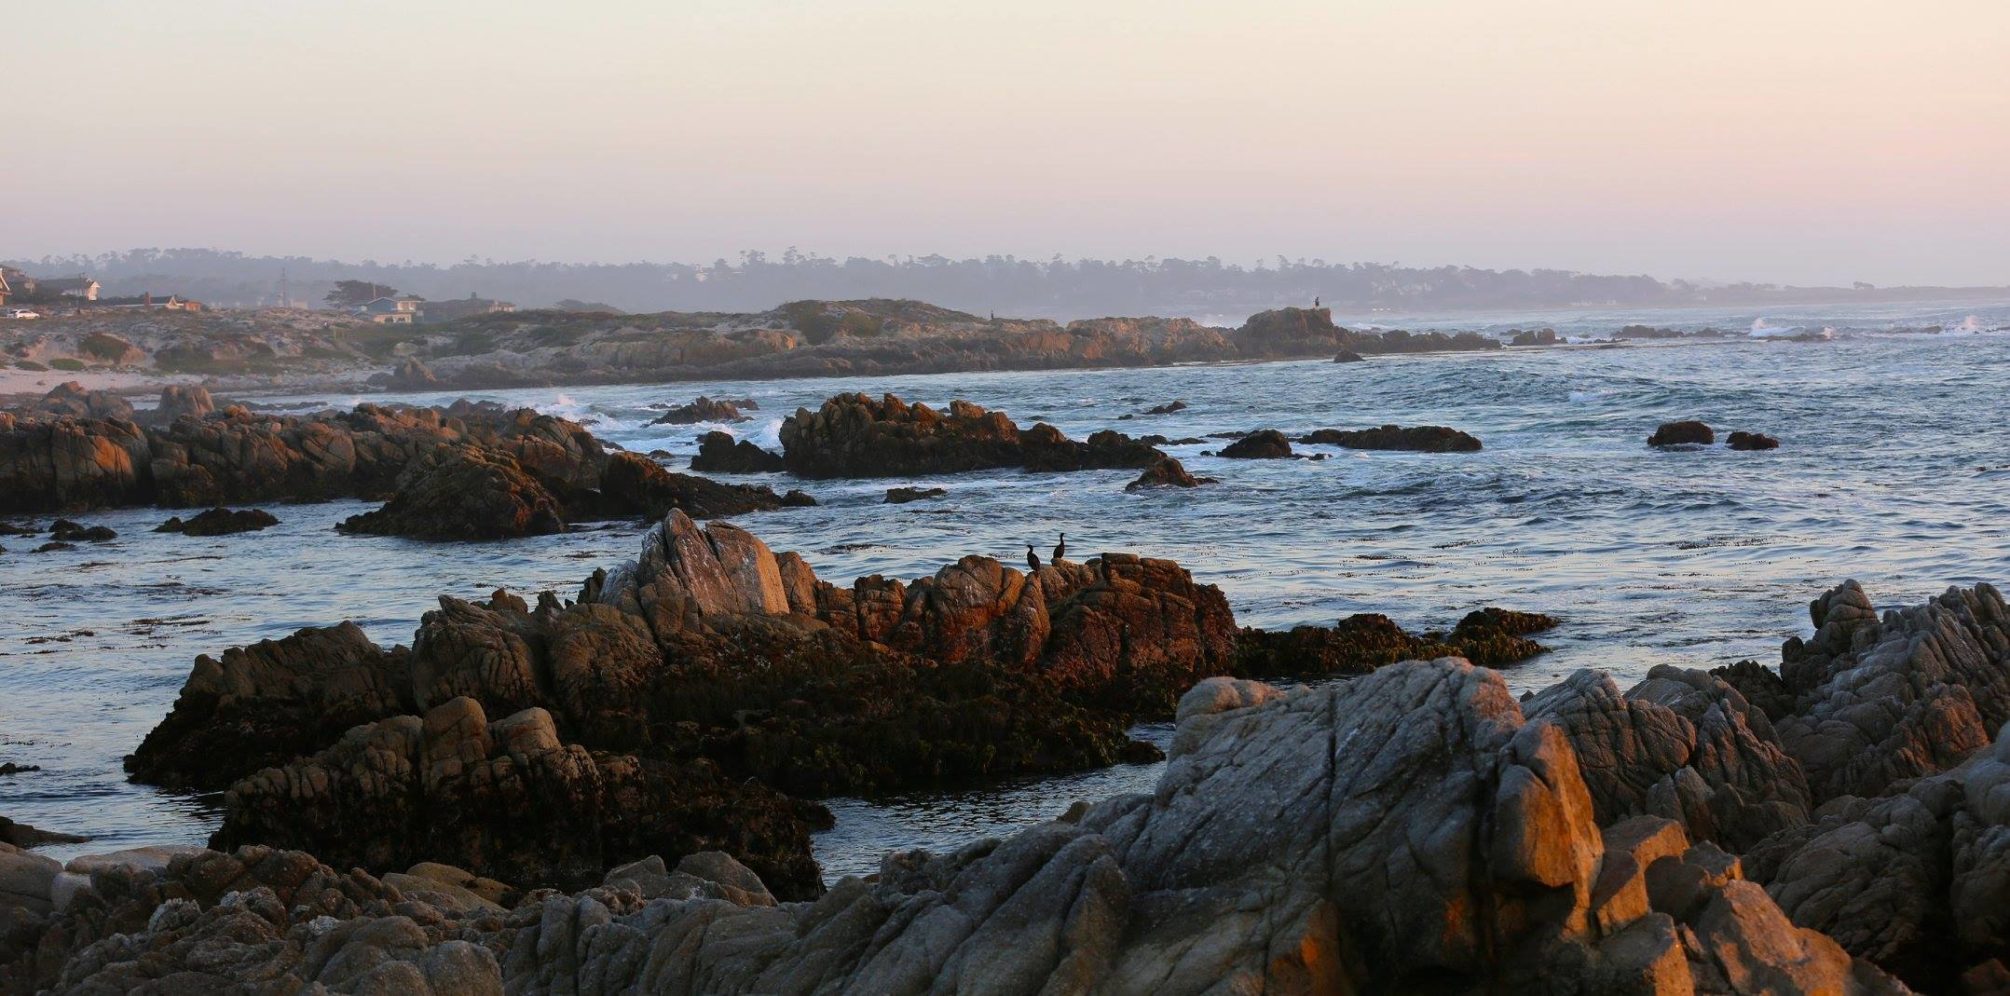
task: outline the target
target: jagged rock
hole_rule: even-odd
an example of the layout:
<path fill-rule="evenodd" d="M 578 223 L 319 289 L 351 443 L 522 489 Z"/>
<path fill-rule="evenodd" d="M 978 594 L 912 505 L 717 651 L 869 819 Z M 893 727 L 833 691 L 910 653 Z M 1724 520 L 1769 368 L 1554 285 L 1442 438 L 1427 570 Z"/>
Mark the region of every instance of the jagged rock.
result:
<path fill-rule="evenodd" d="M 718 423 L 739 422 L 749 420 L 740 412 L 740 407 L 731 401 L 716 400 L 701 396 L 691 403 L 673 408 L 652 421 L 649 425 L 684 425 L 705 422 Z"/>
<path fill-rule="evenodd" d="M 1990 733 L 2010 721 L 2010 613 L 1997 589 L 1983 583 L 1970 589 L 1954 588 L 1920 606 L 1891 611 L 1879 619 L 1862 587 L 1850 580 L 1810 604 L 1816 632 L 1810 639 L 1791 638 L 1782 650 L 1781 678 L 1795 698 L 1794 710 L 1774 723 L 1781 745 L 1802 764 L 1818 801 L 1845 795 L 1876 796 L 1896 782 L 1949 770 L 1990 742 Z"/>
<path fill-rule="evenodd" d="M 1738 430 L 1730 433 L 1727 443 L 1730 449 L 1744 451 L 1772 450 L 1779 447 L 1780 441 L 1772 436 L 1761 433 Z"/>
<path fill-rule="evenodd" d="M 1364 362 L 1365 358 L 1361 354 L 1350 349 L 1342 349 L 1335 354 L 1333 362 L 1338 363 L 1355 363 Z"/>
<path fill-rule="evenodd" d="M 1523 702 L 1525 714 L 1557 721 L 1572 741 L 1602 824 L 1633 816 L 1650 815 L 1678 820 L 1689 837 L 1743 850 L 1775 831 L 1807 823 L 1813 803 L 1800 766 L 1779 747 L 1768 719 L 1733 688 L 1707 673 L 1660 665 L 1622 697 L 1612 679 L 1602 672 L 1581 670 Z"/>
<path fill-rule="evenodd" d="M 347 622 L 332 627 L 303 629 L 283 639 L 227 650 L 219 657 L 199 656 L 171 711 L 125 761 L 126 770 L 140 781 L 176 789 L 221 790 L 248 773 L 318 751 L 355 725 L 417 710 L 411 696 L 408 655 L 401 647 L 387 652 L 371 642 L 359 627 Z"/>
<path fill-rule="evenodd" d="M 900 487 L 888 489 L 885 494 L 884 503 L 891 504 L 902 504 L 921 500 L 945 497 L 948 493 L 944 488 L 929 488 Z"/>
<path fill-rule="evenodd" d="M 1693 420 L 1662 423 L 1649 438 L 1647 443 L 1651 447 L 1663 447 L 1709 445 L 1715 442 L 1715 432 L 1704 422 Z"/>
<path fill-rule="evenodd" d="M 348 518 L 339 525 L 343 532 L 395 536 L 436 541 L 501 539 L 563 532 L 566 527 L 560 501 L 511 457 L 463 447 L 440 453 L 407 471 L 391 500 L 381 509 Z"/>
<path fill-rule="evenodd" d="M 163 388 L 159 403 L 151 416 L 156 423 L 170 423 L 181 418 L 205 419 L 216 410 L 217 405 L 207 389 L 197 385 L 170 385 Z"/>
<path fill-rule="evenodd" d="M 700 438 L 699 451 L 690 463 L 693 471 L 725 473 L 759 473 L 780 472 L 786 469 L 785 458 L 762 449 L 751 441 L 737 440 L 729 433 L 714 430 Z"/>
<path fill-rule="evenodd" d="M 809 824 L 792 801 L 770 790 L 728 779 L 704 760 L 682 765 L 605 753 L 562 742 L 549 712 L 533 707 L 491 724 L 477 701 L 460 696 L 434 707 L 422 717 L 407 715 L 353 728 L 329 749 L 281 768 L 265 769 L 235 784 L 226 795 L 224 823 L 210 843 L 219 850 L 250 842 L 311 851 L 339 865 L 394 870 L 423 860 L 451 863 L 481 875 L 532 885 L 579 888 L 599 881 L 612 866 L 654 853 L 675 856 L 720 848 L 741 855 L 789 898 L 811 898 L 823 889 L 809 849 Z"/>
<path fill-rule="evenodd" d="M 157 532 L 180 533 L 191 536 L 214 536 L 261 530 L 278 524 L 279 520 L 268 512 L 257 509 L 236 510 L 218 507 L 198 514 L 186 520 L 174 516 L 153 531 Z"/>
<path fill-rule="evenodd" d="M 1265 429 L 1251 433 L 1236 440 L 1222 449 L 1219 455 L 1226 458 L 1239 459 L 1263 459 L 1288 458 L 1294 455 L 1287 437 L 1280 431 L 1273 429 Z"/>
<path fill-rule="evenodd" d="M 1151 465 L 1136 479 L 1126 486 L 1126 491 L 1136 491 L 1150 488 L 1167 487 L 1187 488 L 1216 482 L 1214 478 L 1198 477 L 1188 472 L 1177 458 L 1166 456 Z"/>
<path fill-rule="evenodd" d="M 1330 429 L 1317 430 L 1300 438 L 1300 443 L 1333 445 L 1356 449 L 1381 450 L 1405 450 L 1427 452 L 1476 452 L 1483 448 L 1480 440 L 1462 431 L 1442 426 L 1403 427 L 1394 425 L 1385 425 L 1378 428 L 1351 431 Z"/>
<path fill-rule="evenodd" d="M 1163 455 L 1148 445 L 1107 429 L 1092 435 L 1086 443 L 1070 440 L 1053 427 L 1042 423 L 1022 433 L 1006 415 L 963 401 L 952 401 L 946 414 L 920 403 L 911 405 L 890 394 L 877 401 L 863 394 L 833 396 L 816 413 L 802 408 L 783 422 L 780 432 L 787 469 L 800 476 L 816 478 L 890 476 L 921 477 L 1006 467 L 1048 471 L 1147 467 Z"/>

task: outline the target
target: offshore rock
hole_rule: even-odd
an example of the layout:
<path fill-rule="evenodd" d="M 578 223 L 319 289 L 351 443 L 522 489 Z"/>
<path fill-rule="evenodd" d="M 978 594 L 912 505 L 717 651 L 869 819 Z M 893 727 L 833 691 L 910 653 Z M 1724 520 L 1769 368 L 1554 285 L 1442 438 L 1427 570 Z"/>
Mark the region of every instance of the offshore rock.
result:
<path fill-rule="evenodd" d="M 719 423 L 739 422 L 749 420 L 734 402 L 701 396 L 693 402 L 670 409 L 662 415 L 652 421 L 649 425 L 686 425 L 704 422 Z"/>
<path fill-rule="evenodd" d="M 1482 449 L 1481 441 L 1470 434 L 1444 426 L 1403 427 L 1394 425 L 1385 425 L 1378 428 L 1351 431 L 1330 429 L 1317 430 L 1300 438 L 1300 443 L 1334 445 L 1347 448 L 1375 450 L 1405 450 L 1425 452 L 1475 452 Z"/>
<path fill-rule="evenodd" d="M 179 517 L 172 517 L 153 531 L 167 533 L 180 533 L 190 536 L 214 536 L 261 530 L 277 525 L 280 521 L 270 513 L 259 509 L 236 510 L 219 507 L 202 512 L 185 520 Z"/>
<path fill-rule="evenodd" d="M 1546 652 L 1546 648 L 1523 636 L 1554 627 L 1558 622 L 1549 616 L 1490 608 L 1469 613 L 1450 634 L 1411 635 L 1385 615 L 1368 613 L 1349 616 L 1332 627 L 1299 626 L 1283 632 L 1243 628 L 1238 637 L 1236 674 L 1261 678 L 1312 678 L 1370 673 L 1377 668 L 1401 661 L 1456 655 L 1487 667 L 1507 666 Z"/>
<path fill-rule="evenodd" d="M 1288 439 L 1280 430 L 1264 429 L 1246 435 L 1224 447 L 1219 455 L 1225 458 L 1240 459 L 1269 459 L 1288 458 L 1294 456 Z"/>
<path fill-rule="evenodd" d="M 943 488 L 927 488 L 899 487 L 886 490 L 884 504 L 903 504 L 923 500 L 945 497 L 949 493 Z"/>
<path fill-rule="evenodd" d="M 831 397 L 815 413 L 802 408 L 783 422 L 780 431 L 788 471 L 810 478 L 894 476 L 921 477 L 988 469 L 1017 467 L 1032 470 L 1073 470 L 1148 467 L 1163 455 L 1149 445 L 1108 430 L 1093 434 L 1086 443 L 1068 439 L 1052 426 L 1041 424 L 1023 432 L 1006 415 L 963 401 L 952 401 L 945 414 L 920 403 L 911 405 L 890 394 L 877 401 L 861 393 Z"/>
<path fill-rule="evenodd" d="M 1214 478 L 1198 477 L 1188 472 L 1179 460 L 1169 455 L 1155 462 L 1141 473 L 1139 477 L 1126 486 L 1126 491 L 1137 491 L 1152 488 L 1170 487 L 1189 488 L 1209 483 L 1216 483 Z"/>
<path fill-rule="evenodd" d="M 1761 433 L 1739 430 L 1731 432 L 1726 442 L 1731 450 L 1756 451 L 1776 449 L 1780 446 L 1780 441 L 1772 436 Z"/>
<path fill-rule="evenodd" d="M 780 472 L 786 469 L 785 458 L 762 449 L 751 441 L 737 440 L 730 433 L 715 430 L 707 433 L 700 439 L 698 452 L 691 461 L 691 470 L 709 473 L 759 473 Z"/>
<path fill-rule="evenodd" d="M 702 477 L 671 472 L 641 454 L 623 452 L 610 455 L 604 471 L 598 500 L 581 503 L 604 515 L 622 516 L 639 515 L 646 519 L 659 519 L 675 509 L 697 518 L 718 518 L 783 507 L 816 504 L 809 496 L 793 491 L 784 497 L 764 486 L 725 484 Z"/>
<path fill-rule="evenodd" d="M 1715 440 L 1714 431 L 1704 422 L 1693 420 L 1662 423 L 1649 438 L 1647 444 L 1652 447 L 1697 446 L 1713 444 Z"/>
<path fill-rule="evenodd" d="M 407 470 L 390 502 L 380 509 L 346 519 L 339 525 L 343 532 L 395 536 L 436 541 L 504 539 L 563 532 L 566 527 L 559 500 L 509 456 L 462 447 L 437 454 Z"/>

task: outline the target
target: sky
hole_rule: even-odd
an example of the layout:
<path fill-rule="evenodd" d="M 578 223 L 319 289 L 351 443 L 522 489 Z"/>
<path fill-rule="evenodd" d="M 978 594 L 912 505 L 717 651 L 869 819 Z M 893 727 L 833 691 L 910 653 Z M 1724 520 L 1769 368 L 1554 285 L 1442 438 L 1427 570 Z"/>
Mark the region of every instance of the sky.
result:
<path fill-rule="evenodd" d="M 847 255 L 1290 258 L 1515 267 L 1810 284 L 2010 284 L 2010 5 L 1997 0 L 1685 0 L 1012 0 L 574 0 L 569 4 L 507 0 L 14 0 L 0 39 L 0 91 L 14 95 L 0 142 L 0 258 L 173 246 L 375 260 L 707 261 L 751 249 Z"/>

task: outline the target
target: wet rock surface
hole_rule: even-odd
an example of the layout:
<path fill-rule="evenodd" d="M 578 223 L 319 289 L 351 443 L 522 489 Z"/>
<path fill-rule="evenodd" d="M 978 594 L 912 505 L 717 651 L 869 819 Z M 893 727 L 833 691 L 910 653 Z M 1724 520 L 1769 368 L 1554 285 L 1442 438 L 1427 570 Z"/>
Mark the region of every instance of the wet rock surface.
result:
<path fill-rule="evenodd" d="M 1214 478 L 1197 476 L 1190 473 L 1178 459 L 1166 456 L 1145 469 L 1138 477 L 1126 486 L 1126 492 L 1165 487 L 1188 488 L 1216 482 Z"/>
<path fill-rule="evenodd" d="M 1729 449 L 1743 451 L 1756 451 L 1778 449 L 1781 442 L 1776 438 L 1766 434 L 1741 430 L 1737 430 L 1730 433 L 1727 439 Z"/>
<path fill-rule="evenodd" d="M 672 408 L 652 421 L 650 425 L 688 425 L 702 422 L 725 423 L 746 421 L 748 417 L 742 414 L 739 406 L 733 402 L 701 396 L 693 402 Z"/>
<path fill-rule="evenodd" d="M 1546 652 L 1541 645 L 1524 637 L 1551 628 L 1558 624 L 1553 617 L 1488 608 L 1471 613 L 1447 634 L 1411 634 L 1385 615 L 1368 613 L 1349 616 L 1332 627 L 1302 626 L 1276 632 L 1244 627 L 1237 642 L 1237 674 L 1257 678 L 1317 678 L 1371 673 L 1376 668 L 1406 660 L 1458 655 L 1483 666 L 1502 668 Z"/>
<path fill-rule="evenodd" d="M 901 504 L 944 497 L 949 493 L 943 488 L 926 488 L 899 487 L 888 489 L 885 494 L 884 504 Z"/>

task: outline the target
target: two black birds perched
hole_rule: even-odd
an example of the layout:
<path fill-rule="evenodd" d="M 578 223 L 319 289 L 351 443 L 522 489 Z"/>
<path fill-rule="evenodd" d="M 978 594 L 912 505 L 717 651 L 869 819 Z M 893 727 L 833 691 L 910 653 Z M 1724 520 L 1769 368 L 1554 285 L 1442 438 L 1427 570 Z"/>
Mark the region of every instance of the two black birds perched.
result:
<path fill-rule="evenodd" d="M 1066 550 L 1065 533 L 1061 533 L 1059 541 L 1052 551 L 1052 562 L 1058 563 L 1064 558 Z M 1041 565 L 1041 561 L 1030 542 L 1027 546 L 1027 560 L 1029 567 L 1032 571 L 1037 571 Z"/>

